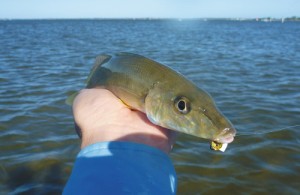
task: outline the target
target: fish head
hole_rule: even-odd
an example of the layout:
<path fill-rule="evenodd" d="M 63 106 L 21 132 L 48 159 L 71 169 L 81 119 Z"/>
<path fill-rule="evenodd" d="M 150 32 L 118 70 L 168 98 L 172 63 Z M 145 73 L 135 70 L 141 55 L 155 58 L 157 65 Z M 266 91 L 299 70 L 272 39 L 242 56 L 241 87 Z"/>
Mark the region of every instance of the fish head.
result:
<path fill-rule="evenodd" d="M 218 142 L 219 143 L 229 143 L 233 141 L 236 131 L 231 123 L 219 110 L 210 95 L 203 90 L 195 86 L 186 86 L 182 88 L 176 88 L 168 90 L 158 89 L 160 88 L 153 89 L 146 98 L 145 103 L 145 108 L 148 119 L 153 123 L 166 128 L 203 138 Z"/>

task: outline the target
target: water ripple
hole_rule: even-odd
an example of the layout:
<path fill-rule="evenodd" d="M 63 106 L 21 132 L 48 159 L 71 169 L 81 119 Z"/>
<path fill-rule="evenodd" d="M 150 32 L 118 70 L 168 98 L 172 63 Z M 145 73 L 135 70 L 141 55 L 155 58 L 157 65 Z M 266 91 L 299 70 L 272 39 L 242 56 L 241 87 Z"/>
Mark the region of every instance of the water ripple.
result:
<path fill-rule="evenodd" d="M 270 193 L 281 194 L 299 194 L 300 188 L 298 183 L 300 170 L 299 130 L 300 102 L 299 52 L 300 38 L 297 33 L 300 29 L 298 23 L 277 23 L 204 21 L 174 21 L 164 20 L 142 21 L 120 20 L 102 20 L 16 21 L 0 21 L 0 193 L 7 194 L 29 193 L 34 194 L 59 194 L 68 178 L 76 155 L 79 149 L 79 141 L 74 131 L 71 108 L 64 104 L 67 96 L 84 87 L 84 82 L 96 56 L 100 53 L 113 53 L 121 51 L 133 52 L 150 57 L 170 66 L 183 74 L 211 94 L 222 111 L 233 123 L 238 130 L 238 135 L 233 143 L 229 145 L 225 153 L 218 153 L 209 150 L 209 141 L 185 135 L 180 135 L 171 156 L 176 168 L 179 181 L 178 194 L 266 194 Z"/>

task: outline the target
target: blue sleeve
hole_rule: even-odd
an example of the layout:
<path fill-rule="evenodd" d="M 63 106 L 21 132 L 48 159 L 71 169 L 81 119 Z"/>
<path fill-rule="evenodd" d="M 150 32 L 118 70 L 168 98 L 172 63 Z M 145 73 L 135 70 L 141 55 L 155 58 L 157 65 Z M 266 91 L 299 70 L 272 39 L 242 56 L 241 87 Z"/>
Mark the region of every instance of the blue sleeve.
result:
<path fill-rule="evenodd" d="M 95 144 L 88 146 L 81 150 L 77 157 L 70 177 L 64 189 L 63 194 L 131 194 L 153 194 L 157 195 L 162 194 L 166 195 L 171 194 L 176 194 L 177 184 L 177 177 L 172 162 L 166 154 L 155 148 L 146 145 L 129 142 L 100 142 Z"/>

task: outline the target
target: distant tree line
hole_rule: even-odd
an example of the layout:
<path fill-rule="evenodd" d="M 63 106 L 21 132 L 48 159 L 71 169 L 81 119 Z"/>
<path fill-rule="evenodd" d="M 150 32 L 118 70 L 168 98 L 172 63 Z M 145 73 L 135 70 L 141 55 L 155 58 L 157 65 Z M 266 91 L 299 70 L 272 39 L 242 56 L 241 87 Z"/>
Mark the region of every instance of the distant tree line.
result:
<path fill-rule="evenodd" d="M 266 22 L 277 21 L 300 21 L 300 17 L 294 16 L 291 17 L 281 18 L 263 17 L 261 18 L 257 18 L 254 20 L 259 21 L 266 21 L 264 22 L 268 21 Z M 249 20 L 253 20 L 255 19 L 251 19 Z"/>
<path fill-rule="evenodd" d="M 294 16 L 292 17 L 285 18 L 286 21 L 300 21 L 300 17 Z"/>

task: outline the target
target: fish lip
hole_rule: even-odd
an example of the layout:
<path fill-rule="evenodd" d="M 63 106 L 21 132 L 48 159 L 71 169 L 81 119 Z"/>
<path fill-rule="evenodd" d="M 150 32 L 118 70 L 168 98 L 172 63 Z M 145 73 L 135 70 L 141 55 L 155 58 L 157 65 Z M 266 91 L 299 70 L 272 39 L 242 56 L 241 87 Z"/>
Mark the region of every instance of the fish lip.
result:
<path fill-rule="evenodd" d="M 230 136 L 220 138 L 214 139 L 214 141 L 220 143 L 224 144 L 228 144 L 234 141 L 234 136 L 230 135 Z"/>
<path fill-rule="evenodd" d="M 222 132 L 212 141 L 215 141 L 219 143 L 226 144 L 228 144 L 234 141 L 234 138 L 236 134 L 236 130 L 233 128 L 226 128 L 222 130 Z"/>

